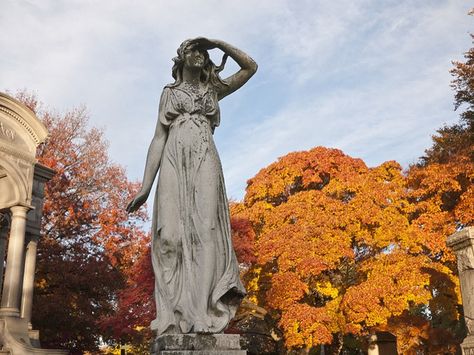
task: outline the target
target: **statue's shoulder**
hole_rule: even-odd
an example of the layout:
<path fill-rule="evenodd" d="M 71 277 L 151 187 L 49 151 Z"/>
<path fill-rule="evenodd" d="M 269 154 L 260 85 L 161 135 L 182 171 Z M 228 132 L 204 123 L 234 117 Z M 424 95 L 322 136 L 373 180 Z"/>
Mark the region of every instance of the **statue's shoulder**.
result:
<path fill-rule="evenodd" d="M 165 85 L 162 92 L 162 96 L 171 96 L 171 97 L 175 96 L 179 93 L 180 89 L 178 87 L 175 83 L 171 83 L 166 85 Z"/>
<path fill-rule="evenodd" d="M 177 87 L 176 83 L 168 83 L 170 84 L 166 84 L 163 88 L 163 91 L 170 91 L 176 88 Z"/>
<path fill-rule="evenodd" d="M 168 84 L 164 86 L 161 95 L 162 99 L 168 98 L 172 92 L 174 87 L 173 88 L 173 84 Z"/>

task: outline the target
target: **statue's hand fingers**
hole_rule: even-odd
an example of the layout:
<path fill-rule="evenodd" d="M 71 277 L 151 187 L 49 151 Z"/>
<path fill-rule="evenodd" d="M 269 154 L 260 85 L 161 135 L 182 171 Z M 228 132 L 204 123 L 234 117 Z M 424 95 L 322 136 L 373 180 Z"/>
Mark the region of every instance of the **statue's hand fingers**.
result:
<path fill-rule="evenodd" d="M 131 213 L 135 211 L 136 209 L 136 200 L 134 199 L 131 201 L 130 201 L 126 208 L 126 211 L 129 213 Z"/>
<path fill-rule="evenodd" d="M 215 43 L 207 38 L 203 37 L 198 37 L 192 40 L 192 41 L 195 46 L 206 50 L 215 48 L 216 47 Z"/>

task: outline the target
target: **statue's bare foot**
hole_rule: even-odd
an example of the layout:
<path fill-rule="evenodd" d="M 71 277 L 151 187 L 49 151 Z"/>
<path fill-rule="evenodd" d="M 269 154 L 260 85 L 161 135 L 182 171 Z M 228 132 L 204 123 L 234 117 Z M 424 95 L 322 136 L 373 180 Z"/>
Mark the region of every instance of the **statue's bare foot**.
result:
<path fill-rule="evenodd" d="M 207 316 L 205 316 L 204 315 L 203 320 L 199 320 L 194 323 L 194 332 L 196 333 L 200 333 L 207 334 L 212 333 L 211 327 L 212 329 L 212 323 L 211 319 Z"/>

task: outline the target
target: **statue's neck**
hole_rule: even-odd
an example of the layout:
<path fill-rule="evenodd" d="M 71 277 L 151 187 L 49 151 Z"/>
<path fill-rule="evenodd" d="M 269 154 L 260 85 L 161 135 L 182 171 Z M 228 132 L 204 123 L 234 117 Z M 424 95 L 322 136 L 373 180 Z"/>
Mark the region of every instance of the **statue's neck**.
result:
<path fill-rule="evenodd" d="M 200 83 L 201 69 L 199 68 L 192 68 L 184 67 L 183 70 L 183 81 L 189 84 L 198 86 Z"/>

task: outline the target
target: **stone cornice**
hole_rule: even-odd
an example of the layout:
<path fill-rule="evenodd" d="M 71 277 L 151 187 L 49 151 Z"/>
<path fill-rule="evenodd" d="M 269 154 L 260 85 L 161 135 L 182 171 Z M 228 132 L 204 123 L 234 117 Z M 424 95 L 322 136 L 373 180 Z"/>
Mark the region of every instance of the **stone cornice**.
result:
<path fill-rule="evenodd" d="M 471 245 L 474 245 L 474 227 L 466 227 L 461 230 L 453 234 L 447 238 L 447 243 L 446 241 L 447 246 L 452 248 L 455 251 L 466 248 L 467 247 Z"/>
<path fill-rule="evenodd" d="M 4 106 L 0 106 L 0 111 L 3 112 L 13 118 L 23 126 L 27 131 L 30 135 L 34 142 L 35 142 L 36 146 L 43 142 L 42 141 L 39 136 L 38 136 L 27 122 L 19 115 L 15 113 L 15 112 Z"/>

